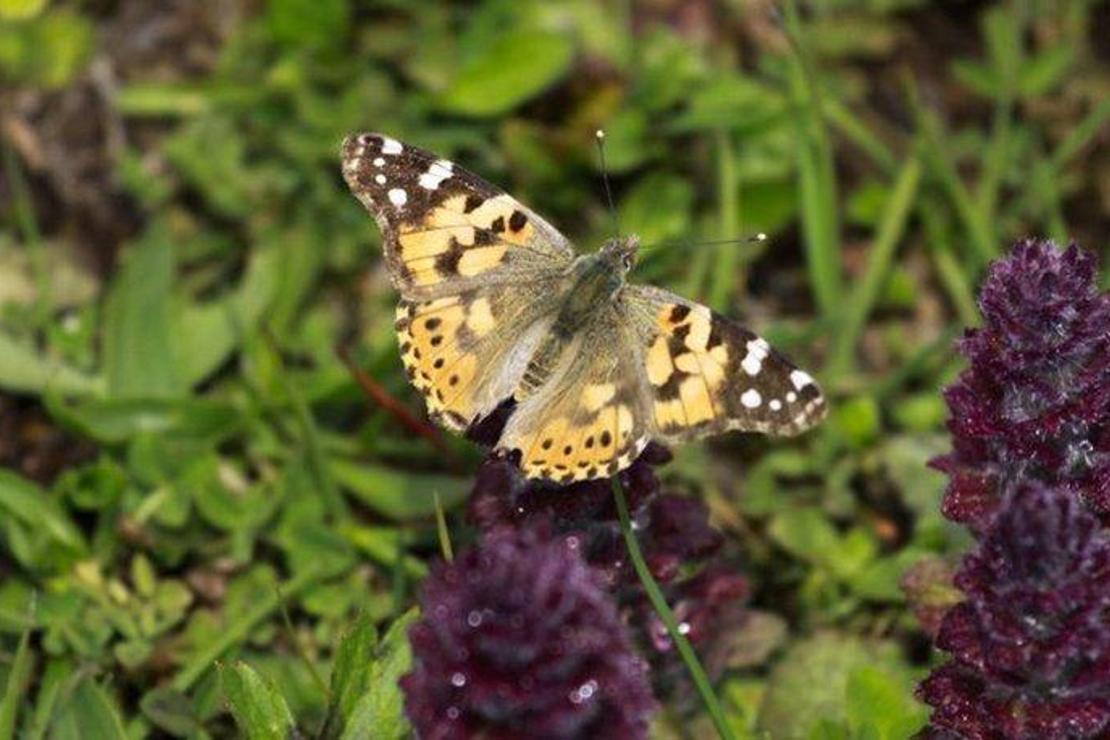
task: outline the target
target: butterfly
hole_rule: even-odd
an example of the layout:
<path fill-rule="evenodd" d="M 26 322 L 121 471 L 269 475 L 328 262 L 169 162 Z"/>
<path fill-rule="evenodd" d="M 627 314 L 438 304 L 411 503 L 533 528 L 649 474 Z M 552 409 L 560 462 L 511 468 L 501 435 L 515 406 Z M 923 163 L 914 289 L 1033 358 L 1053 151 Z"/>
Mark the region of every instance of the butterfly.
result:
<path fill-rule="evenodd" d="M 497 442 L 499 452 L 517 455 L 524 475 L 563 483 L 611 476 L 631 464 L 651 439 L 671 444 L 732 429 L 795 436 L 823 419 L 828 407 L 816 382 L 754 333 L 705 306 L 656 287 L 627 282 L 640 244 L 635 236 L 610 239 L 593 254 L 580 254 L 557 229 L 511 196 L 450 161 L 379 133 L 348 136 L 342 147 L 342 173 L 351 190 L 375 219 L 383 235 L 385 265 L 400 297 L 395 324 L 406 374 L 425 400 L 430 416 L 444 428 L 461 433 L 512 398 L 516 405 Z"/>

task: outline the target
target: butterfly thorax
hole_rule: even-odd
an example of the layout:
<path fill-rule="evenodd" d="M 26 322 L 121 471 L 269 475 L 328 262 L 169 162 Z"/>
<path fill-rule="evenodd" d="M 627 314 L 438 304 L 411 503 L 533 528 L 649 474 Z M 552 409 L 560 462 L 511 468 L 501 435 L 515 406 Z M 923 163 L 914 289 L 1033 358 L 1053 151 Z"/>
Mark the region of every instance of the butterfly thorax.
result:
<path fill-rule="evenodd" d="M 531 358 L 516 397 L 520 400 L 545 383 L 576 334 L 606 303 L 616 300 L 625 282 L 626 275 L 634 264 L 638 241 L 636 237 L 611 239 L 596 253 L 579 256 L 573 263 L 568 271 L 563 301 L 550 332 Z"/>

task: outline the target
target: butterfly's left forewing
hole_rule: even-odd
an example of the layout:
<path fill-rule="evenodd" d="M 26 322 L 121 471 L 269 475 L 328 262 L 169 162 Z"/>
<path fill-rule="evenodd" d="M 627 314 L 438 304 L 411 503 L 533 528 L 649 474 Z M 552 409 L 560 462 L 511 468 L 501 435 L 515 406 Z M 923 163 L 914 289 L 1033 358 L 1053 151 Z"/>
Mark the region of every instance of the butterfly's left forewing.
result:
<path fill-rule="evenodd" d="M 637 326 L 642 353 L 642 387 L 650 400 L 652 436 L 661 441 L 679 441 L 730 430 L 749 431 L 790 436 L 803 432 L 820 422 L 828 411 L 825 399 L 814 379 L 774 349 L 761 337 L 707 307 L 654 287 L 629 285 L 622 294 L 631 320 Z"/>

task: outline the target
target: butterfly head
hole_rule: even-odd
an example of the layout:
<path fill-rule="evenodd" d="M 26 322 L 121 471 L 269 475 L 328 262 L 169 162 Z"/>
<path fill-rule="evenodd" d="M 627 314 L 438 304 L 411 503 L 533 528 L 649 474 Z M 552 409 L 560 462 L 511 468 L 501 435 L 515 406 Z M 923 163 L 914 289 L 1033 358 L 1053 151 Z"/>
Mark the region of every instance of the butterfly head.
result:
<path fill-rule="evenodd" d="M 625 275 L 635 266 L 640 242 L 639 237 L 631 235 L 626 237 L 616 237 L 605 242 L 599 253 L 602 260 L 608 264 L 620 275 Z"/>

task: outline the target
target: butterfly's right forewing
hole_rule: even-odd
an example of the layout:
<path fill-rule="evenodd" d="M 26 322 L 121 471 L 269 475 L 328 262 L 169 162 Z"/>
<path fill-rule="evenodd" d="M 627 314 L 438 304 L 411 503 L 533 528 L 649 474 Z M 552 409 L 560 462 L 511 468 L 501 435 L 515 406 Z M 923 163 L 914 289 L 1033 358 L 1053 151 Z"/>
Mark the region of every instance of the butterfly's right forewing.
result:
<path fill-rule="evenodd" d="M 406 298 L 433 298 L 485 288 L 519 285 L 526 289 L 565 268 L 576 256 L 572 247 L 557 230 L 524 205 L 475 174 L 423 150 L 379 134 L 352 135 L 343 143 L 343 174 L 351 190 L 378 222 L 391 279 Z"/>

